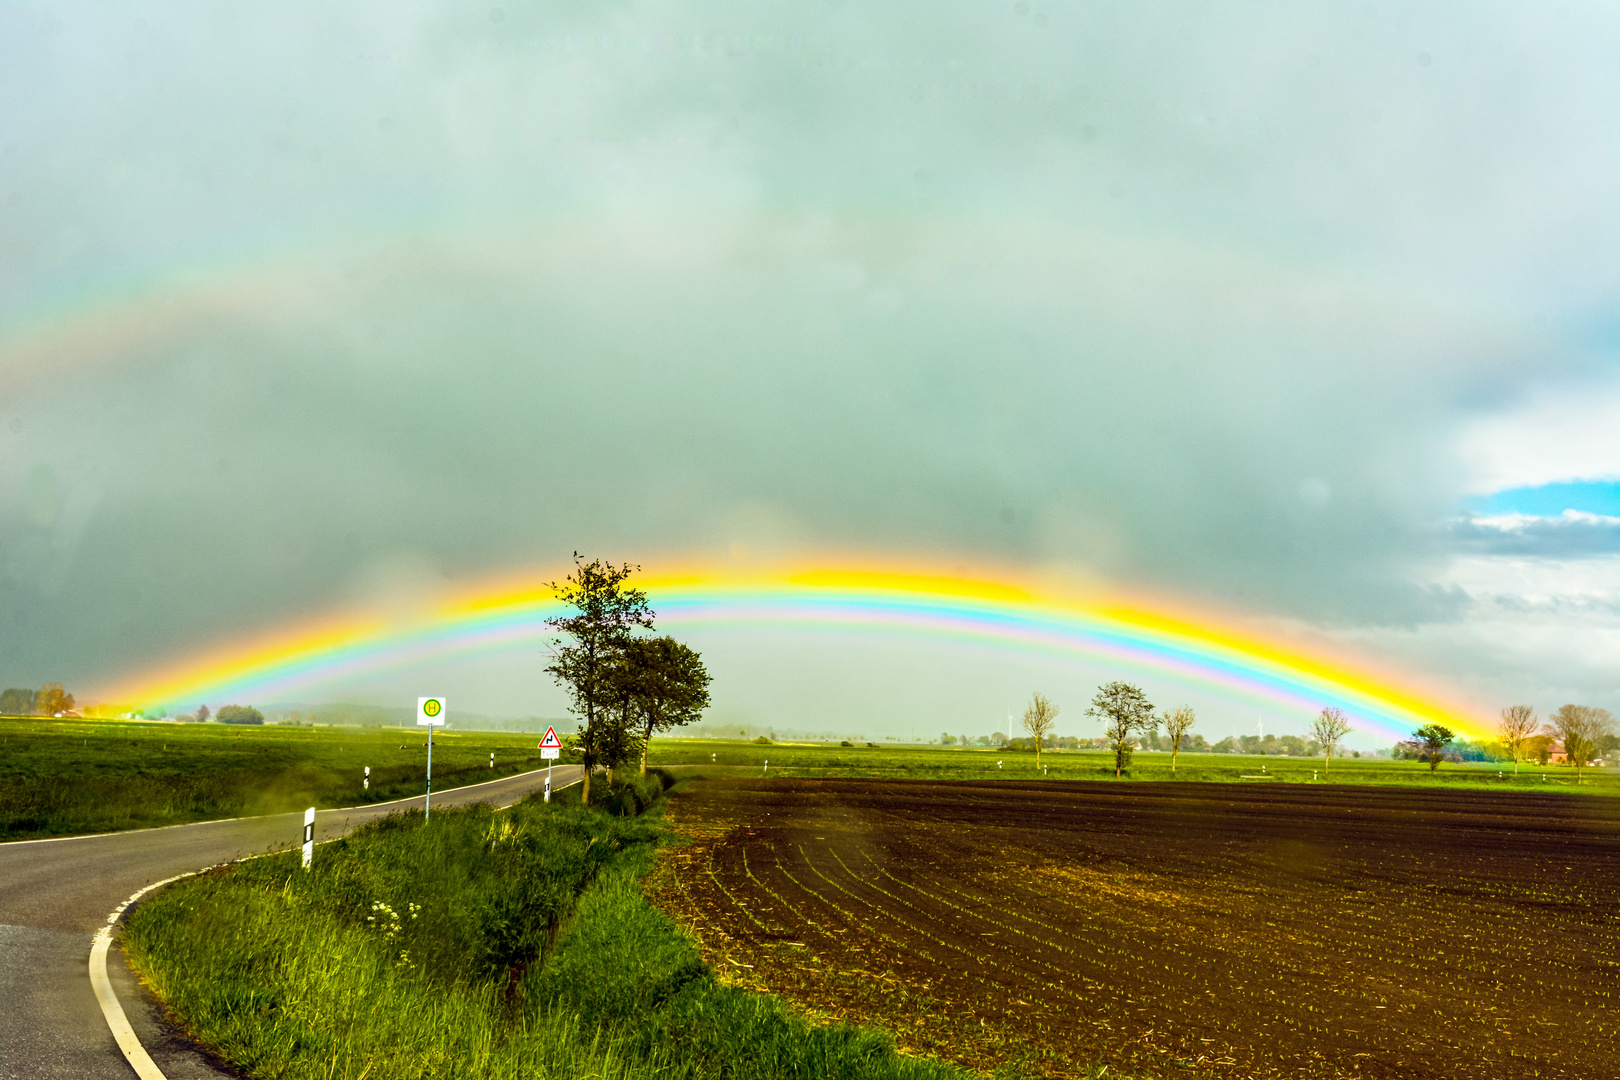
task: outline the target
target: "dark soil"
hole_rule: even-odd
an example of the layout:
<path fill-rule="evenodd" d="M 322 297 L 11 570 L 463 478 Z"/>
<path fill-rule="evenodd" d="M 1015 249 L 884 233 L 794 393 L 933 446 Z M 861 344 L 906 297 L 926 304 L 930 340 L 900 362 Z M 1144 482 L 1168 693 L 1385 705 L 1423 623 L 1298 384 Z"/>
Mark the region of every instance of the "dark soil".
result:
<path fill-rule="evenodd" d="M 1583 797 L 1304 786 L 795 780 L 703 781 L 673 799 L 671 816 L 696 842 L 675 852 L 652 888 L 655 900 L 696 930 L 712 960 L 739 982 L 779 992 L 827 1016 L 887 1025 L 905 1046 L 985 1068 L 1012 1063 L 1050 1075 L 1081 1074 L 1090 1062 L 1149 1076 L 1594 1078 L 1620 1076 L 1620 801 Z"/>

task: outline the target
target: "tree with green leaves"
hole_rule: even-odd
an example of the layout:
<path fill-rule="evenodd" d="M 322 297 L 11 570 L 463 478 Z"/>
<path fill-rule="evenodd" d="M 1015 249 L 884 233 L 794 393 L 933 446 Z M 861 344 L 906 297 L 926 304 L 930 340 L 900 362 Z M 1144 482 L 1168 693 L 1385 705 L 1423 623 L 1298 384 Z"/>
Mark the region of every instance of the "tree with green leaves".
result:
<path fill-rule="evenodd" d="M 1527 743 L 1536 733 L 1540 720 L 1530 705 L 1513 705 L 1501 709 L 1501 718 L 1498 724 L 1498 736 L 1505 749 L 1514 757 L 1515 775 L 1519 775 L 1519 765 Z"/>
<path fill-rule="evenodd" d="M 1043 743 L 1053 729 L 1059 710 L 1046 696 L 1037 691 L 1033 693 L 1031 701 L 1022 718 L 1023 729 L 1031 736 L 1035 746 L 1037 771 L 1041 768 L 1040 756 Z"/>
<path fill-rule="evenodd" d="M 1112 681 L 1099 688 L 1086 714 L 1104 722 L 1104 733 L 1114 752 L 1117 779 L 1130 764 L 1132 753 L 1131 738 L 1134 733 L 1146 734 L 1157 730 L 1157 719 L 1153 706 L 1138 687 L 1119 681 Z"/>
<path fill-rule="evenodd" d="M 220 708 L 215 715 L 216 721 L 226 724 L 249 725 L 264 725 L 264 718 L 261 712 L 254 707 L 231 704 Z"/>
<path fill-rule="evenodd" d="M 654 733 L 697 721 L 710 702 L 709 687 L 711 680 L 699 653 L 668 635 L 662 637 L 630 639 L 624 651 L 620 666 L 630 690 L 625 699 L 631 710 L 630 715 L 640 723 L 641 773 L 646 774 L 648 749 Z"/>
<path fill-rule="evenodd" d="M 574 552 L 574 570 L 561 581 L 546 584 L 569 611 L 546 619 L 546 624 L 561 635 L 550 648 L 551 662 L 545 669 L 571 694 L 570 710 L 584 722 L 575 739 L 584 765 L 582 800 L 589 803 L 591 774 L 599 766 L 611 767 L 635 752 L 626 721 L 628 713 L 610 708 L 618 697 L 613 680 L 622 652 L 637 629 L 652 629 L 654 616 L 644 592 L 625 583 L 641 567 L 628 564 L 615 565 L 599 559 L 586 562 Z"/>
<path fill-rule="evenodd" d="M 1454 732 L 1444 726 L 1436 723 L 1429 723 L 1413 732 L 1413 739 L 1419 744 L 1423 760 L 1428 761 L 1432 773 L 1437 770 L 1444 750 L 1455 738 Z"/>
<path fill-rule="evenodd" d="M 1172 757 L 1172 773 L 1176 772 L 1176 762 L 1178 754 L 1190 730 L 1196 723 L 1195 711 L 1189 706 L 1182 706 L 1171 712 L 1167 712 L 1163 717 L 1166 735 L 1170 742 Z"/>
<path fill-rule="evenodd" d="M 1564 747 L 1567 760 L 1576 770 L 1578 784 L 1581 778 L 1581 769 L 1598 755 L 1599 748 L 1615 731 L 1615 720 L 1608 711 L 1600 708 L 1566 704 L 1549 716 L 1547 724 L 1549 733 L 1557 737 Z"/>
<path fill-rule="evenodd" d="M 1335 707 L 1324 707 L 1310 725 L 1309 733 L 1312 739 L 1318 743 L 1324 755 L 1324 778 L 1328 772 L 1332 755 L 1339 747 L 1344 737 L 1351 729 L 1348 719 L 1342 711 Z"/>

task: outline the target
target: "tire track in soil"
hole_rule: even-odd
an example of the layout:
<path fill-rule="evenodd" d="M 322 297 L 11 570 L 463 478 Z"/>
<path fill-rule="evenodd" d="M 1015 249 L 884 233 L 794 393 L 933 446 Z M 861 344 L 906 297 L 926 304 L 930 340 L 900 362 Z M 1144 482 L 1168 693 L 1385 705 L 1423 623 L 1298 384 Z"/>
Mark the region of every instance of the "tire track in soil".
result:
<path fill-rule="evenodd" d="M 1619 818 L 1612 800 L 1298 786 L 1296 791 L 1205 785 L 786 781 L 704 782 L 672 803 L 672 820 L 703 833 L 694 845 L 671 855 L 671 887 L 653 887 L 654 899 L 697 931 L 708 955 L 743 983 L 780 992 L 825 1015 L 888 1026 L 905 1046 L 984 1067 L 1016 1059 L 1034 1071 L 1065 1076 L 1098 1059 L 1147 1075 L 1190 1075 L 1180 1060 L 1212 1075 L 1356 1077 L 1586 1077 L 1618 1074 L 1613 1009 L 1619 995 Z"/>

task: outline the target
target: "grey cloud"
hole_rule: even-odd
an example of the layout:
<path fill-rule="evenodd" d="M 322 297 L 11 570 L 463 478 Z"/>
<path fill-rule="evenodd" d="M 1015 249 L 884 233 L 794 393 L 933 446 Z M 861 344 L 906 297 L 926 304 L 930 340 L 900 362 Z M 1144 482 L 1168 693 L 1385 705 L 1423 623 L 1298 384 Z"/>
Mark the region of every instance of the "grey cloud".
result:
<path fill-rule="evenodd" d="M 1531 319 L 1577 320 L 1614 296 L 1617 214 L 1596 189 L 1618 162 L 1608 118 L 1613 12 L 1583 9 L 1578 19 L 1335 5 L 1052 12 L 1047 26 L 978 4 L 802 10 L 633 4 L 568 12 L 419 5 L 344 9 L 10 6 L 0 21 L 0 134 L 0 401 L 0 597 L 17 615 L 0 630 L 1 677 L 36 682 L 47 667 L 84 680 L 350 600 L 368 604 L 585 549 L 636 559 L 671 551 L 760 560 L 821 551 L 915 552 L 1056 566 L 1324 625 L 1404 626 L 1458 617 L 1459 599 L 1424 582 L 1445 557 L 1491 539 L 1447 527 L 1458 491 L 1450 438 L 1469 409 L 1590 361 Z M 40 441 L 71 429 L 71 448 Z"/>
<path fill-rule="evenodd" d="M 1450 527 L 1456 550 L 1477 555 L 1519 556 L 1546 559 L 1575 559 L 1612 556 L 1620 552 L 1620 519 L 1587 515 L 1554 518 L 1528 518 L 1511 523 L 1499 523 L 1467 517 L 1458 520 Z"/>

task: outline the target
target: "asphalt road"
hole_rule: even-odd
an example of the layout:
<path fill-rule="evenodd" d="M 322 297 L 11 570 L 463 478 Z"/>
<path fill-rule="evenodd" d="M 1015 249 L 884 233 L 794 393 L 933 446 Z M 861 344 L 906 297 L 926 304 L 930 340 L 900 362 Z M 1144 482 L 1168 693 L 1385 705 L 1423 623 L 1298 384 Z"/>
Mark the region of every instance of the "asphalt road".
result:
<path fill-rule="evenodd" d="M 92 937 L 113 910 L 138 890 L 157 881 L 302 841 L 301 812 L 84 837 L 0 844 L 0 1080 L 129 1080 L 135 1073 L 120 1054 L 92 992 L 87 970 Z M 131 1023 L 149 1053 L 170 1080 L 234 1075 L 208 1060 L 164 1024 L 160 1008 L 137 983 L 115 947 L 108 959 L 109 974 Z M 486 802 L 507 806 L 544 786 L 544 770 L 434 793 L 434 808 Z M 422 804 L 419 798 L 317 813 L 316 841 L 334 838 L 393 811 Z M 556 768 L 553 789 L 577 782 L 582 772 L 577 765 Z"/>

